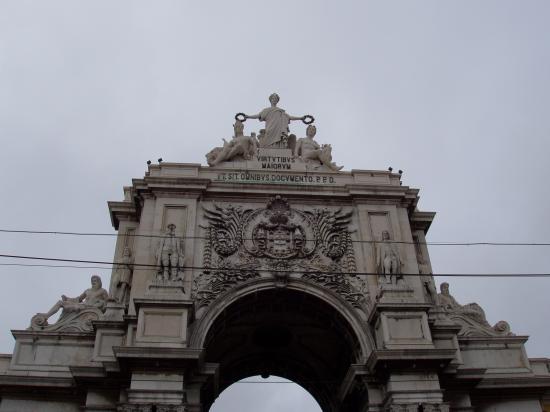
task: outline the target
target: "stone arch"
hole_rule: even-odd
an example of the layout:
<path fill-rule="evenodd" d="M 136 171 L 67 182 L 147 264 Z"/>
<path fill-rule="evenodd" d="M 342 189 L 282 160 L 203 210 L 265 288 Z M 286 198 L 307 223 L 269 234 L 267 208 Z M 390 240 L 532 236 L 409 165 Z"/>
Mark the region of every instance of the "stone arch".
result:
<path fill-rule="evenodd" d="M 304 388 L 314 397 L 325 411 L 343 411 L 337 392 L 352 364 L 364 364 L 375 346 L 367 324 L 359 315 L 358 311 L 343 299 L 330 290 L 309 282 L 293 279 L 283 287 L 271 279 L 259 279 L 239 285 L 213 302 L 193 326 L 189 342 L 191 347 L 204 349 L 204 362 L 219 363 L 220 378 L 219 389 L 221 391 L 238 380 L 252 375 L 273 374 L 292 380 Z M 208 408 L 213 401 L 215 394 L 205 394 L 203 404 Z"/>

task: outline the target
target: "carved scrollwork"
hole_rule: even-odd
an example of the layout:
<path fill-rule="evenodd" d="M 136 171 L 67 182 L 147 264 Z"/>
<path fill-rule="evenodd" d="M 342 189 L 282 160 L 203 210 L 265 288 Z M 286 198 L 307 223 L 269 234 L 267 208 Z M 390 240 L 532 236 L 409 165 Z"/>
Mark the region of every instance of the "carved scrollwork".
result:
<path fill-rule="evenodd" d="M 220 295 L 233 286 L 251 279 L 259 277 L 258 272 L 249 270 L 229 269 L 222 269 L 214 270 L 209 273 L 205 273 L 194 279 L 193 291 L 195 296 L 197 309 L 208 305 Z"/>
<path fill-rule="evenodd" d="M 291 277 L 298 278 L 317 283 L 335 291 L 355 306 L 363 305 L 366 295 L 366 282 L 353 275 L 356 270 L 355 254 L 349 226 L 352 218 L 352 211 L 346 212 L 341 209 L 333 210 L 326 208 L 319 208 L 311 210 L 299 210 L 292 208 L 284 198 L 277 196 L 269 201 L 265 208 L 255 209 L 231 206 L 222 207 L 214 203 L 213 208 L 204 208 L 204 215 L 209 224 L 203 227 L 206 231 L 206 241 L 203 251 L 203 260 L 206 270 L 194 280 L 193 294 L 199 307 L 207 305 L 222 293 L 239 283 L 260 276 L 273 276 L 283 287 Z"/>
<path fill-rule="evenodd" d="M 361 307 L 366 303 L 368 303 L 368 293 L 365 280 L 358 277 L 352 277 L 339 273 L 307 273 L 302 276 L 302 279 L 313 281 L 335 291 L 351 304 L 355 307 Z"/>
<path fill-rule="evenodd" d="M 315 237 L 320 241 L 322 252 L 327 256 L 334 260 L 342 258 L 351 247 L 351 240 L 349 235 L 348 226 L 351 220 L 352 212 L 342 213 L 342 208 L 332 212 L 327 209 L 316 209 L 312 212 L 306 212 L 310 217 L 315 233 Z"/>
<path fill-rule="evenodd" d="M 77 312 L 66 312 L 62 314 L 57 322 L 50 325 L 47 321 L 47 317 L 43 314 L 40 313 L 33 316 L 31 322 L 29 329 L 31 330 L 54 331 L 77 332 L 88 332 L 93 330 L 92 321 L 101 319 L 103 315 L 102 311 L 96 308 L 87 308 Z"/>
<path fill-rule="evenodd" d="M 222 208 L 214 203 L 214 209 L 210 210 L 203 208 L 206 218 L 209 222 L 210 226 L 206 228 L 208 232 L 209 241 L 217 254 L 224 257 L 230 256 L 238 250 L 242 242 L 242 234 L 244 222 L 248 216 L 252 211 L 252 209 L 244 209 L 241 207 L 236 207 L 230 206 L 226 208 Z"/>

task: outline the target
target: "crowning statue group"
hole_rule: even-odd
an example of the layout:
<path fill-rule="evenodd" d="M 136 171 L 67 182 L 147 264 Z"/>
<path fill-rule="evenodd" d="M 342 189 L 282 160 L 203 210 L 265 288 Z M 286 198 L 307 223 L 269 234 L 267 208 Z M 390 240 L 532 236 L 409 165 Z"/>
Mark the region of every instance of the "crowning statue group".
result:
<path fill-rule="evenodd" d="M 332 149 L 329 144 L 319 145 L 314 139 L 317 129 L 313 124 L 314 118 L 309 115 L 299 117 L 287 114 L 285 110 L 277 106 L 280 97 L 274 92 L 269 98 L 271 106 L 254 115 L 247 115 L 243 113 L 239 113 L 235 116 L 234 135 L 231 141 L 224 140 L 224 146 L 215 148 L 206 155 L 207 161 L 210 166 L 215 166 L 222 162 L 238 159 L 251 160 L 259 148 L 290 149 L 294 157 L 306 163 L 312 164 L 318 167 L 324 166 L 330 170 L 337 171 L 343 169 L 332 162 Z M 254 132 L 249 136 L 244 136 L 244 123 L 248 119 L 257 119 L 265 123 L 265 128 L 261 130 L 258 136 Z M 296 140 L 295 135 L 289 133 L 289 127 L 290 121 L 300 120 L 308 125 L 306 132 L 306 137 Z"/>

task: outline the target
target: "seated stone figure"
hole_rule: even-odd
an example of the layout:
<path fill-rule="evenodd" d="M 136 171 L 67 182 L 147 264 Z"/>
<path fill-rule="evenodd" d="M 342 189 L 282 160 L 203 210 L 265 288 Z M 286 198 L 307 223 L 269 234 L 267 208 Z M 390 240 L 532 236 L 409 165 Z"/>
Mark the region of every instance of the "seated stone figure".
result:
<path fill-rule="evenodd" d="M 440 285 L 441 292 L 438 296 L 439 302 L 442 307 L 447 311 L 459 313 L 469 317 L 482 324 L 486 326 L 490 326 L 486 319 L 486 316 L 482 308 L 476 303 L 471 303 L 464 305 L 460 305 L 455 299 L 449 292 L 449 285 L 446 281 Z"/>
<path fill-rule="evenodd" d="M 104 311 L 109 296 L 107 291 L 102 288 L 102 282 L 100 276 L 94 275 L 91 278 L 91 288 L 87 289 L 78 297 L 72 298 L 62 295 L 61 300 L 55 303 L 51 309 L 46 313 L 37 313 L 31 320 L 31 325 L 29 329 L 36 330 L 65 330 L 80 331 L 91 330 L 91 320 L 97 320 Z M 62 312 L 57 322 L 52 325 L 48 325 L 48 319 L 60 310 L 62 308 Z"/>
<path fill-rule="evenodd" d="M 254 133 L 250 136 L 244 136 L 244 125 L 241 121 L 237 120 L 234 125 L 234 135 L 231 141 L 227 142 L 224 138 L 224 147 L 217 147 L 210 151 L 206 156 L 207 162 L 210 166 L 214 166 L 222 162 L 233 160 L 238 157 L 241 157 L 245 160 L 251 160 L 257 150 L 258 143 Z"/>
<path fill-rule="evenodd" d="M 459 323 L 463 326 L 460 334 L 469 336 L 490 335 L 513 335 L 510 331 L 510 327 L 506 321 L 499 321 L 492 327 L 488 322 L 484 310 L 476 303 L 471 303 L 464 305 L 459 304 L 453 296 L 449 292 L 449 284 L 445 282 L 440 285 L 441 292 L 438 296 L 439 305 L 448 313 L 451 318 Z"/>
<path fill-rule="evenodd" d="M 332 160 L 332 148 L 328 143 L 321 146 L 315 141 L 313 140 L 317 130 L 314 125 L 309 125 L 306 130 L 306 136 L 308 137 L 298 139 L 294 149 L 294 156 L 300 158 L 307 163 L 316 161 L 333 171 L 340 171 L 344 166 L 337 166 Z"/>

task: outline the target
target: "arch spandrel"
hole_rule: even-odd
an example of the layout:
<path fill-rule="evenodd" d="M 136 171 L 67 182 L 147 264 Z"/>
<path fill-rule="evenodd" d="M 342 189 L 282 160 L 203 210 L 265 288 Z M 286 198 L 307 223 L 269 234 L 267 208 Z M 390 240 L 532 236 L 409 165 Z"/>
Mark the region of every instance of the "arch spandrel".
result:
<path fill-rule="evenodd" d="M 346 320 L 356 336 L 361 349 L 361 357 L 357 362 L 365 362 L 375 348 L 375 343 L 366 319 L 366 314 L 351 305 L 335 293 L 320 286 L 306 281 L 296 279 L 291 281 L 283 288 L 272 279 L 258 279 L 238 286 L 216 300 L 198 316 L 194 324 L 189 326 L 192 330 L 188 346 L 195 348 L 203 348 L 206 336 L 209 329 L 215 320 L 227 307 L 246 296 L 269 290 L 288 290 L 306 294 L 316 298 L 333 308 L 342 318 Z"/>

